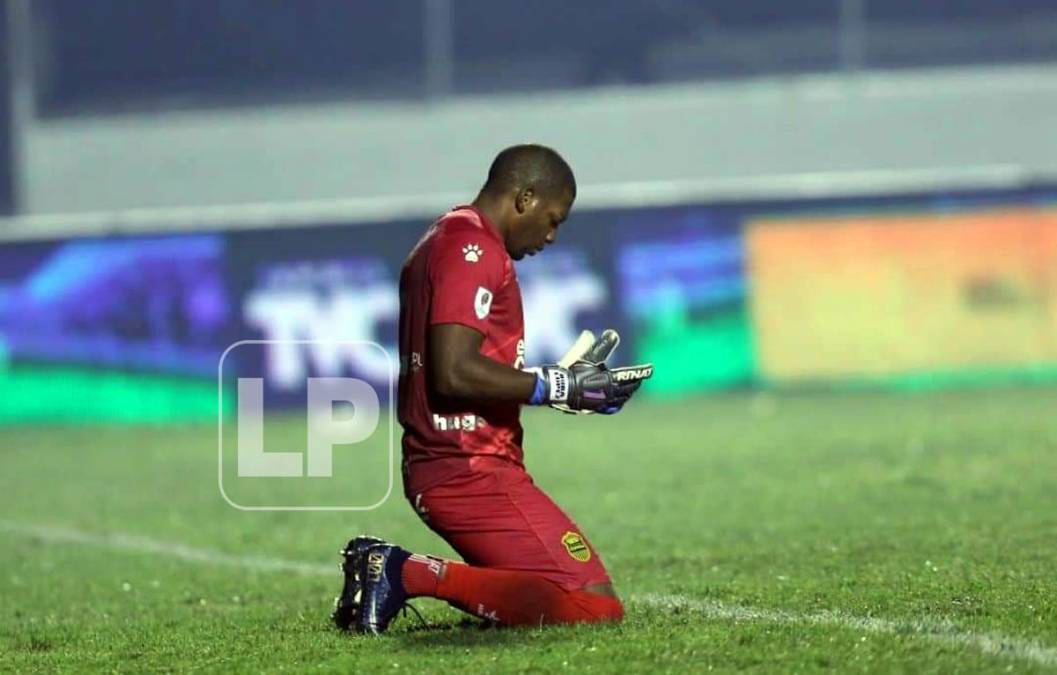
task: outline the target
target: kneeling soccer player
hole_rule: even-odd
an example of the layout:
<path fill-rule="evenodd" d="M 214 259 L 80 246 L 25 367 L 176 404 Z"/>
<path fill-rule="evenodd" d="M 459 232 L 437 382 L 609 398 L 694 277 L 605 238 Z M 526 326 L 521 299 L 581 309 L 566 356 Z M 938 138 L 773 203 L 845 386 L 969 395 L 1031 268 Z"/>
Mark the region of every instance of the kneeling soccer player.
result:
<path fill-rule="evenodd" d="M 624 611 L 601 560 L 578 526 L 534 483 L 522 464 L 521 404 L 549 404 L 568 411 L 617 413 L 652 370 L 649 365 L 609 370 L 604 363 L 615 342 L 598 344 L 582 358 L 524 371 L 524 330 L 521 295 L 513 263 L 554 243 L 559 225 L 565 220 L 577 193 L 570 166 L 551 148 L 525 144 L 503 150 L 493 161 L 486 183 L 472 205 L 456 207 L 434 223 L 410 253 L 400 278 L 400 340 L 399 420 L 403 427 L 403 467 L 405 494 L 425 523 L 451 545 L 466 562 L 416 555 L 372 537 L 356 537 L 344 548 L 345 585 L 332 618 L 339 627 L 369 633 L 383 633 L 407 599 L 422 596 L 442 599 L 474 615 L 506 625 L 538 625 L 547 623 L 619 621 Z"/>

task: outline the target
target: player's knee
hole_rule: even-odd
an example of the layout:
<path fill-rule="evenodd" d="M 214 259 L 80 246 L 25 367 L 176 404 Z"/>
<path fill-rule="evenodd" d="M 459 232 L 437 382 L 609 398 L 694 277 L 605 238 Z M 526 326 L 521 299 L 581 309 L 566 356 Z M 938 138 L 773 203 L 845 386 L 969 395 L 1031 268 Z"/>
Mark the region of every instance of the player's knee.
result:
<path fill-rule="evenodd" d="M 622 621 L 625 614 L 623 604 L 619 598 L 614 597 L 612 598 L 606 598 L 607 602 L 607 606 L 602 608 L 599 614 L 599 621 L 618 623 Z"/>
<path fill-rule="evenodd" d="M 612 622 L 621 622 L 624 617 L 624 608 L 620 599 L 615 595 L 606 595 L 585 591 L 578 591 L 579 604 L 583 611 L 583 621 L 591 623 Z"/>

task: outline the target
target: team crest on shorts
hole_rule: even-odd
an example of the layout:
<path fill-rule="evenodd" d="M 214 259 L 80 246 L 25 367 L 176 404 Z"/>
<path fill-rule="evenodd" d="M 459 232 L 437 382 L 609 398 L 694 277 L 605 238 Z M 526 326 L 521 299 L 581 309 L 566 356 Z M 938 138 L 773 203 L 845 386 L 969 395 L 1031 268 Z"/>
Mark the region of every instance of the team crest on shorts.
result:
<path fill-rule="evenodd" d="M 571 557 L 580 562 L 586 562 L 590 560 L 591 556 L 591 551 L 581 535 L 570 530 L 563 535 L 561 541 L 564 546 Z"/>

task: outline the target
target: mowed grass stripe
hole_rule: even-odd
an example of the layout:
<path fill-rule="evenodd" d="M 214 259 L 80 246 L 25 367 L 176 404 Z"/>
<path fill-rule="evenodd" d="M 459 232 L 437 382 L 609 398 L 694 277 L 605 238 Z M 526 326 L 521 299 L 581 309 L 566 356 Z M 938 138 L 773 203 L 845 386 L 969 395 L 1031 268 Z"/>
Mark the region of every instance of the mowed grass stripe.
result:
<path fill-rule="evenodd" d="M 948 621 L 926 618 L 910 621 L 898 621 L 874 617 L 860 617 L 837 611 L 805 613 L 745 606 L 672 594 L 646 593 L 630 596 L 631 604 L 672 611 L 691 612 L 709 620 L 741 622 L 758 622 L 794 625 L 834 627 L 878 634 L 908 635 L 943 644 L 973 649 L 990 656 L 1024 660 L 1045 666 L 1057 666 L 1057 649 L 1032 641 L 994 634 L 966 630 Z M 166 542 L 126 533 L 94 533 L 68 528 L 4 521 L 0 521 L 0 530 L 54 544 L 70 544 L 100 547 L 122 552 L 163 555 L 186 562 L 266 572 L 286 572 L 310 576 L 337 576 L 337 566 L 296 561 L 264 556 L 243 556 L 189 546 L 175 542 Z"/>

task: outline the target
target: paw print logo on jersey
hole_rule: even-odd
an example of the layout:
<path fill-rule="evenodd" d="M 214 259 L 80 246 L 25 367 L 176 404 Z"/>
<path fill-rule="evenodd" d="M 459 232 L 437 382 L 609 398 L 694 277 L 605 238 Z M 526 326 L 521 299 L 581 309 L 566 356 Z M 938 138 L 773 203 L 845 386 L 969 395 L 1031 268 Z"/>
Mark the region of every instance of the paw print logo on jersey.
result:
<path fill-rule="evenodd" d="M 464 259 L 468 262 L 474 263 L 478 262 L 483 255 L 483 252 L 477 244 L 472 243 L 463 247 L 462 251 L 464 254 Z"/>

